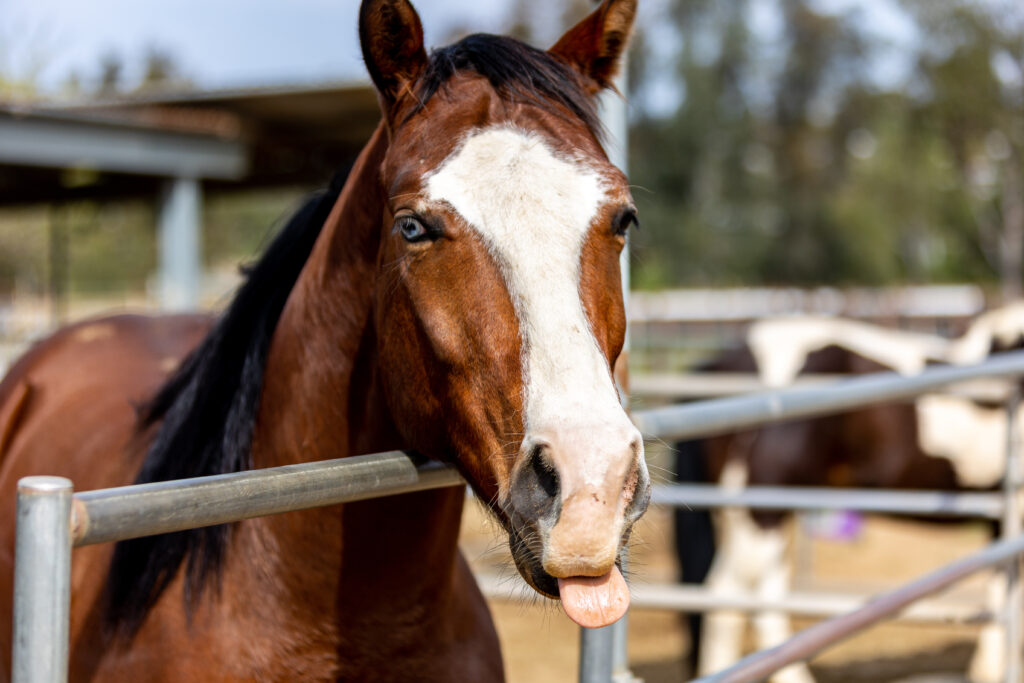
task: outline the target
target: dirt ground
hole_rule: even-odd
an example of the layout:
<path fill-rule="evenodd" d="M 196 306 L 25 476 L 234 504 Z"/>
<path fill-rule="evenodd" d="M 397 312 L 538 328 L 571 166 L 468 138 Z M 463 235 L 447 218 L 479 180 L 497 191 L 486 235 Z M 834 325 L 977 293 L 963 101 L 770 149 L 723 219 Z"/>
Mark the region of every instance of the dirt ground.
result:
<path fill-rule="evenodd" d="M 856 539 L 844 541 L 817 539 L 794 531 L 799 562 L 798 587 L 870 592 L 884 590 L 971 552 L 987 543 L 987 530 L 981 523 L 936 525 L 881 517 L 868 518 Z M 477 503 L 466 506 L 461 547 L 475 570 L 502 576 L 509 597 L 490 601 L 503 647 L 510 683 L 574 681 L 577 675 L 579 629 L 564 616 L 557 604 L 540 598 L 521 584 L 507 554 L 506 543 Z M 833 648 L 810 663 L 820 683 L 904 681 L 943 683 L 962 680 L 972 653 L 977 627 L 891 622 L 872 629 Z M 674 612 L 635 609 L 630 612 L 628 651 L 632 672 L 648 683 L 666 683 L 690 680 L 685 662 L 690 642 L 682 619 Z M 676 573 L 675 560 L 670 554 L 671 512 L 665 509 L 651 509 L 639 525 L 631 554 L 631 581 L 673 581 Z M 954 597 L 979 601 L 984 583 L 980 576 L 956 588 Z M 800 618 L 793 624 L 798 630 L 814 621 Z"/>

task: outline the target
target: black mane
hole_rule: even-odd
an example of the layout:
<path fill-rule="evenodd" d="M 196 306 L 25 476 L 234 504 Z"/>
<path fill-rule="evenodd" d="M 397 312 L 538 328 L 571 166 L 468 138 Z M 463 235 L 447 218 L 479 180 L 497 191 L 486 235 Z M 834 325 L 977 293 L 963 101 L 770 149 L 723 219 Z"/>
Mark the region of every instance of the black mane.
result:
<path fill-rule="evenodd" d="M 251 468 L 250 445 L 263 382 L 264 365 L 270 342 L 285 303 L 340 192 L 344 174 L 339 174 L 328 189 L 313 196 L 293 215 L 256 264 L 248 269 L 245 282 L 209 334 L 139 413 L 140 434 L 160 423 L 135 482 L 145 483 L 235 472 Z M 119 542 L 115 547 L 106 587 L 108 625 L 131 636 L 183 563 L 187 563 L 186 591 L 190 605 L 199 597 L 207 577 L 215 573 L 222 561 L 229 527 L 223 525 Z"/>
<path fill-rule="evenodd" d="M 570 113 L 583 121 L 599 140 L 602 136 L 602 129 L 593 98 L 586 91 L 579 75 L 568 63 L 548 53 L 509 37 L 486 34 L 473 34 L 450 46 L 433 50 L 426 70 L 419 80 L 416 92 L 419 102 L 413 114 L 420 109 L 459 71 L 473 71 L 488 79 L 493 88 L 505 99 L 528 102 L 558 114 Z M 565 111 L 559 111 L 554 105 L 560 105 Z"/>
<path fill-rule="evenodd" d="M 290 220 L 249 273 L 233 301 L 204 340 L 139 413 L 139 434 L 157 430 L 135 482 L 146 483 L 236 472 L 251 468 L 251 440 L 263 384 L 265 360 L 278 319 L 331 209 L 340 194 L 344 174 L 338 174 L 329 189 L 311 198 Z M 575 115 L 599 138 L 601 129 L 594 104 L 574 70 L 567 63 L 510 38 L 477 33 L 447 48 L 434 50 L 417 88 L 420 109 L 459 71 L 471 70 L 487 78 L 499 95 L 511 101 L 527 101 L 562 116 Z M 111 631 L 130 638 L 138 630 L 148 612 L 184 564 L 187 607 L 194 607 L 208 580 L 217 578 L 226 550 L 230 526 L 222 525 L 119 542 L 115 547 L 106 587 L 106 624 Z"/>

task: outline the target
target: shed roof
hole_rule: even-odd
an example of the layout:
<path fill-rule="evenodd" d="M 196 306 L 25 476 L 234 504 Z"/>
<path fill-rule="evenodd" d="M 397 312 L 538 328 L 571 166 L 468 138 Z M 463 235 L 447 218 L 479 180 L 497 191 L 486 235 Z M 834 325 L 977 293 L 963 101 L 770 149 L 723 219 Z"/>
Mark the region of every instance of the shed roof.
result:
<path fill-rule="evenodd" d="M 55 201 L 66 198 L 151 193 L 162 178 L 183 175 L 202 178 L 210 184 L 253 185 L 319 185 L 335 171 L 349 167 L 381 118 L 374 88 L 366 82 L 335 82 L 328 83 L 165 93 L 141 93 L 101 100 L 26 106 L 0 105 L 0 204 Z"/>

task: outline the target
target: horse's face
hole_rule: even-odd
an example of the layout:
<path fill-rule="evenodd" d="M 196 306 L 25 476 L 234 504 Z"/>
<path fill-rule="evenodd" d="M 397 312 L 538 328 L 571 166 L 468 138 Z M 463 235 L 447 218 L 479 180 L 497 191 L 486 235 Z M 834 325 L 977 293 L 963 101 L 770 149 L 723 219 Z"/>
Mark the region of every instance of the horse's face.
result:
<path fill-rule="evenodd" d="M 641 437 L 622 409 L 611 375 L 626 332 L 618 260 L 635 213 L 625 176 L 608 162 L 586 120 L 537 100 L 511 103 L 479 72 L 459 72 L 445 79 L 442 93 L 421 105 L 401 93 L 420 88 L 418 78 L 430 78 L 417 17 L 405 0 L 367 0 L 361 14 L 361 35 L 368 66 L 381 93 L 392 139 L 381 173 L 388 200 L 380 251 L 375 320 L 386 393 L 399 428 L 413 446 L 435 457 L 454 460 L 507 527 L 515 561 L 524 578 L 542 593 L 563 598 L 568 614 L 585 625 L 602 625 L 618 617 L 629 601 L 616 561 L 633 523 L 645 511 L 650 489 Z M 632 21 L 635 2 L 610 0 L 552 49 L 581 72 L 558 66 L 583 101 L 608 80 Z M 521 59 L 554 64 L 549 56 L 524 50 Z M 510 49 L 486 38 L 473 49 Z"/>

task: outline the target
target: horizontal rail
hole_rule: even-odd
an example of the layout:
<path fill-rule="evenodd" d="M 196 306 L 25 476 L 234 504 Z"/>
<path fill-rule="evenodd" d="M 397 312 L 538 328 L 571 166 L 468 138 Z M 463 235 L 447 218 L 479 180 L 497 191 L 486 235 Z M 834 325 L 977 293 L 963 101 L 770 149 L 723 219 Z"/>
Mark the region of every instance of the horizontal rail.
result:
<path fill-rule="evenodd" d="M 77 546 L 120 540 L 232 522 L 255 517 L 399 494 L 465 484 L 453 466 L 431 463 L 418 466 L 405 452 L 383 453 L 196 478 L 89 491 L 75 494 L 72 508 L 73 544 Z"/>
<path fill-rule="evenodd" d="M 728 669 L 695 680 L 694 683 L 739 683 L 764 679 L 776 671 L 795 662 L 802 661 L 872 625 L 891 617 L 916 601 L 940 591 L 975 572 L 1007 562 L 1024 552 L 1024 534 L 991 545 L 984 549 L 927 574 L 897 589 L 883 593 L 859 609 L 809 627 L 778 646 L 758 652 L 744 658 Z"/>
<path fill-rule="evenodd" d="M 914 376 L 902 376 L 896 373 L 881 373 L 856 377 L 827 386 L 773 390 L 746 395 L 715 399 L 691 404 L 636 411 L 632 414 L 634 422 L 646 438 L 683 439 L 717 435 L 790 419 L 813 417 L 862 408 L 868 405 L 911 399 L 924 393 L 968 380 L 1010 377 L 1024 375 L 1024 350 L 992 355 L 985 363 L 968 366 L 942 366 L 929 368 Z"/>
<path fill-rule="evenodd" d="M 872 595 L 851 593 L 794 591 L 777 600 L 765 599 L 749 593 L 716 594 L 704 587 L 681 584 L 630 582 L 630 608 L 696 612 L 727 610 L 754 612 L 770 610 L 812 617 L 830 617 L 859 608 L 871 599 Z M 991 622 L 998 617 L 990 612 L 964 600 L 928 600 L 915 603 L 898 617 L 903 621 L 949 625 L 973 625 Z M 484 572 L 475 574 L 476 581 L 484 595 L 492 599 L 515 600 L 533 590 L 517 576 Z"/>
<path fill-rule="evenodd" d="M 779 599 L 766 599 L 751 593 L 716 594 L 703 587 L 679 584 L 630 583 L 631 608 L 641 608 L 690 612 L 729 610 L 745 612 L 775 611 L 810 617 L 831 617 L 860 608 L 871 599 L 871 595 L 849 593 L 792 591 Z M 977 604 L 964 601 L 942 600 L 924 600 L 915 603 L 898 617 L 902 621 L 955 625 L 988 623 L 997 618 L 989 610 L 979 608 Z"/>
<path fill-rule="evenodd" d="M 704 371 L 688 373 L 633 374 L 628 378 L 632 397 L 643 399 L 668 400 L 712 398 L 747 394 L 770 389 L 756 374 Z M 1002 403 L 1008 400 L 1012 388 L 1006 379 L 970 380 L 943 388 L 944 392 L 991 403 Z M 805 373 L 796 377 L 787 387 L 819 387 L 833 385 L 840 381 L 850 379 L 855 376 L 848 373 Z"/>
<path fill-rule="evenodd" d="M 973 318 L 985 311 L 985 298 L 981 287 L 970 285 L 930 285 L 898 288 L 814 289 L 788 288 L 704 288 L 630 292 L 628 312 L 630 324 L 657 323 L 679 325 L 705 324 L 714 326 L 758 320 L 767 317 L 802 315 L 839 315 L 849 318 L 874 319 L 892 324 L 892 320 L 939 320 Z"/>
<path fill-rule="evenodd" d="M 652 503 L 677 507 L 702 508 L 738 507 L 773 510 L 855 510 L 882 514 L 998 518 L 1004 513 L 1005 497 L 998 493 L 825 488 L 821 487 L 751 486 L 740 489 L 724 488 L 714 484 L 660 484 L 652 487 Z"/>
<path fill-rule="evenodd" d="M 629 378 L 629 389 L 632 397 L 667 399 L 717 397 L 756 392 L 769 389 L 756 374 L 734 372 L 693 372 L 689 373 L 631 374 Z M 806 373 L 795 378 L 792 386 L 821 386 L 850 378 L 850 374 L 828 373 Z"/>

